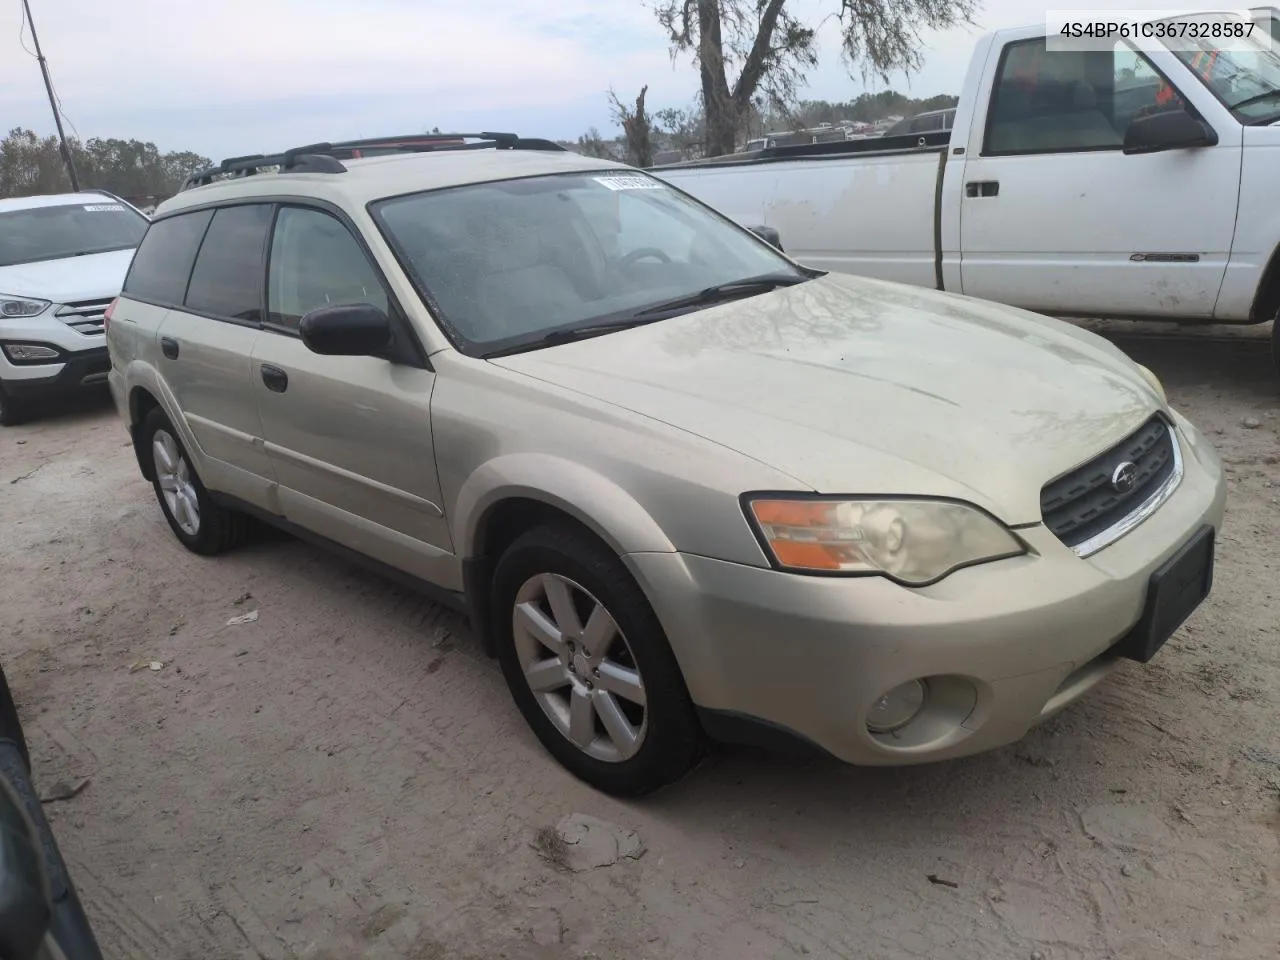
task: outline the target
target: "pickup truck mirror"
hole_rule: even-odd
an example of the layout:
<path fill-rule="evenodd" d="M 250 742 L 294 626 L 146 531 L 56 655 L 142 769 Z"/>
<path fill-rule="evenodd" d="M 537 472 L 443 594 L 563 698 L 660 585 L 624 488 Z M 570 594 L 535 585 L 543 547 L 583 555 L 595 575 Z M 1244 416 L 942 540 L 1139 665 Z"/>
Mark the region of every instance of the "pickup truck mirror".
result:
<path fill-rule="evenodd" d="M 1192 116 L 1187 110 L 1177 108 L 1134 119 L 1128 126 L 1125 133 L 1123 148 L 1124 154 L 1137 154 L 1215 145 L 1219 142 L 1216 132 L 1205 122 Z"/>
<path fill-rule="evenodd" d="M 32 960 L 40 954 L 41 946 L 52 920 L 52 905 L 48 880 L 44 865 L 44 852 L 39 837 L 23 805 L 5 776 L 0 772 L 0 956 L 7 960 Z"/>
<path fill-rule="evenodd" d="M 748 229 L 763 240 L 776 248 L 780 251 L 784 251 L 779 232 L 774 228 L 762 225 L 749 226 Z"/>
<path fill-rule="evenodd" d="M 356 356 L 383 356 L 391 345 L 393 335 L 391 319 L 380 308 L 367 304 L 349 304 L 319 308 L 304 315 L 299 322 L 299 333 L 304 343 L 312 352 L 323 355 Z"/>

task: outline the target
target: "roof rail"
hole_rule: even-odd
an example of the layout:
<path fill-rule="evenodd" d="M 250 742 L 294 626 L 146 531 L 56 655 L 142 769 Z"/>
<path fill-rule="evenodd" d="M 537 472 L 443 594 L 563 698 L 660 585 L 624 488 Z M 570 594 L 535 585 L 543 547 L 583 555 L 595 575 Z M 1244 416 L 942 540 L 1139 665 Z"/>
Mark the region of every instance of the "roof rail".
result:
<path fill-rule="evenodd" d="M 411 153 L 479 149 L 515 149 L 549 151 L 564 151 L 563 147 L 550 140 L 535 138 L 522 138 L 513 133 L 483 132 L 479 133 L 447 133 L 415 134 L 318 143 L 297 147 L 272 155 L 255 154 L 224 159 L 219 164 L 192 174 L 184 181 L 181 190 L 211 183 L 216 179 L 253 175 L 265 169 L 277 168 L 283 172 L 343 173 L 347 170 L 341 161 L 395 153 Z"/>

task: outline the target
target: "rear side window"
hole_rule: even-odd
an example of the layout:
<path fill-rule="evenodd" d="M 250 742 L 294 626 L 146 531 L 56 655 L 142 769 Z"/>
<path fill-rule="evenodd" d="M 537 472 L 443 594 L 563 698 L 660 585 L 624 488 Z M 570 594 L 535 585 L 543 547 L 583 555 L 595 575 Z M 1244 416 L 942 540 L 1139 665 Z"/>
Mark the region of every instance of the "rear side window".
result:
<path fill-rule="evenodd" d="M 136 252 L 123 287 L 124 295 L 165 305 L 182 305 L 197 251 L 213 213 L 207 210 L 164 218 L 151 223 Z"/>
<path fill-rule="evenodd" d="M 197 256 L 185 302 L 187 309 L 216 316 L 253 322 L 261 321 L 261 303 L 264 279 L 264 249 L 272 212 L 271 204 L 249 204 L 222 208 L 215 212 Z"/>

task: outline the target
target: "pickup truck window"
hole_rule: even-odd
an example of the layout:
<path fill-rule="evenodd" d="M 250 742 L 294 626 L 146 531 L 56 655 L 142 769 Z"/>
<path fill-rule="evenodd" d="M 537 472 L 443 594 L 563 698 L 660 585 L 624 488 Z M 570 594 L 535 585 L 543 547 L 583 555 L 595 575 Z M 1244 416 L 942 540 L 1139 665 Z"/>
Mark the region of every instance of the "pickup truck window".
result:
<path fill-rule="evenodd" d="M 1122 149 L 1126 127 L 1136 117 L 1180 105 L 1181 100 L 1145 57 L 1121 41 L 1108 50 L 1087 49 L 1049 52 L 1044 37 L 1010 44 L 1003 51 L 994 84 L 983 149 L 984 155 L 1038 154 Z"/>
<path fill-rule="evenodd" d="M 1195 49 L 1175 48 L 1173 52 L 1234 116 L 1243 124 L 1267 124 L 1280 119 L 1280 54 L 1259 44 L 1244 45 L 1245 41 L 1236 41 L 1241 45 L 1226 49 L 1213 46 L 1212 41 L 1205 40 Z"/>

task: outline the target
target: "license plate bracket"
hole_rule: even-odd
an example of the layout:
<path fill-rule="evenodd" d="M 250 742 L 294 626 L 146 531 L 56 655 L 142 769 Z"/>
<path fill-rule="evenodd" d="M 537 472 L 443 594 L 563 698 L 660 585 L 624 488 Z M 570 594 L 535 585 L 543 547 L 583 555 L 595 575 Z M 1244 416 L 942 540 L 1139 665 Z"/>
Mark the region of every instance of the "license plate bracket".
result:
<path fill-rule="evenodd" d="M 1209 594 L 1212 586 L 1215 554 L 1215 531 L 1211 525 L 1204 525 L 1179 550 L 1151 575 L 1142 617 L 1118 645 L 1116 652 L 1122 657 L 1143 663 L 1148 662 Z"/>

